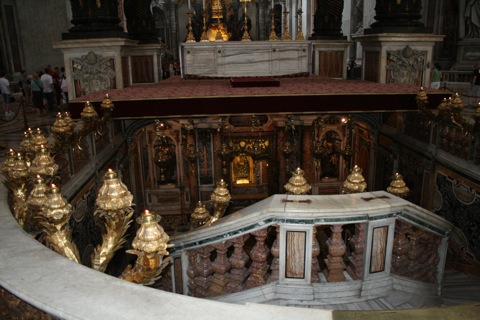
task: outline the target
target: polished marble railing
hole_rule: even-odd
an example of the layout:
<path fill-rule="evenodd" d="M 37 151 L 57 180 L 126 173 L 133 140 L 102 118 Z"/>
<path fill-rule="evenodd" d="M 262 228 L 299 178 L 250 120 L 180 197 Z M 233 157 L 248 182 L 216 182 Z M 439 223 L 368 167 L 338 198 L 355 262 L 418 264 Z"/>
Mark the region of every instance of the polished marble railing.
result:
<path fill-rule="evenodd" d="M 362 290 L 352 294 L 351 300 L 365 295 L 378 296 L 386 294 L 404 279 L 409 283 L 416 282 L 410 289 L 416 292 L 427 290 L 429 294 L 439 294 L 447 250 L 447 241 L 452 225 L 441 218 L 409 202 L 385 192 L 374 192 L 348 195 L 320 196 L 308 196 L 276 195 L 221 219 L 215 224 L 172 237 L 174 262 L 170 274 L 164 278 L 164 289 L 197 297 L 218 297 L 246 291 L 253 288 L 277 286 L 288 287 L 306 286 L 317 290 L 317 297 L 323 293 L 321 287 L 328 291 L 328 283 L 336 287 L 343 284 L 345 291 L 351 286 L 362 286 Z M 384 280 L 387 285 L 375 288 L 371 283 Z M 263 296 L 264 300 L 274 299 L 276 294 Z M 257 295 L 251 294 L 255 302 L 260 302 Z M 346 295 L 341 292 L 330 297 Z"/>

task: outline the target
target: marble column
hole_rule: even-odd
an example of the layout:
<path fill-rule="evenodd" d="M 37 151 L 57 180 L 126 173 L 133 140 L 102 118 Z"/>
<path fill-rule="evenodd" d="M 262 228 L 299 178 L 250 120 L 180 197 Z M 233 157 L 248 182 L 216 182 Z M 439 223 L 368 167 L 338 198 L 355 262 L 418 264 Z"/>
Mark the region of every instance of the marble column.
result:
<path fill-rule="evenodd" d="M 245 283 L 249 273 L 246 267 L 250 260 L 249 256 L 245 253 L 244 246 L 245 242 L 251 235 L 247 234 L 235 238 L 231 240 L 234 246 L 234 250 L 229 260 L 231 265 L 230 276 L 230 280 L 227 285 L 227 292 L 231 293 L 243 291 L 245 288 Z"/>
<path fill-rule="evenodd" d="M 211 285 L 209 288 L 209 295 L 210 297 L 223 295 L 227 293 L 227 285 L 229 281 L 229 275 L 226 273 L 231 269 L 232 265 L 227 257 L 227 251 L 232 244 L 230 241 L 226 241 L 218 243 L 212 245 L 216 250 L 217 255 L 215 260 L 212 264 L 212 266 L 214 273 L 211 278 Z"/>
<path fill-rule="evenodd" d="M 348 257 L 349 263 L 347 267 L 347 271 L 352 278 L 352 279 L 357 280 L 362 279 L 363 275 L 364 266 L 365 262 L 364 263 L 365 241 L 365 229 L 366 223 L 357 223 L 355 226 L 355 235 L 351 238 L 350 243 L 353 246 L 354 250 L 350 256 Z"/>
<path fill-rule="evenodd" d="M 327 267 L 324 271 L 325 276 L 328 282 L 341 282 L 346 280 L 346 279 L 343 273 L 345 269 L 345 264 L 343 260 L 343 256 L 346 251 L 346 247 L 345 243 L 342 238 L 342 225 L 334 225 L 330 227 L 331 231 L 331 235 L 327 242 L 329 254 L 325 260 Z"/>
<path fill-rule="evenodd" d="M 260 286 L 264 284 L 267 277 L 267 273 L 269 268 L 267 261 L 268 256 L 270 252 L 269 248 L 267 247 L 265 243 L 268 232 L 268 228 L 258 230 L 251 233 L 255 238 L 256 242 L 250 253 L 250 257 L 252 261 L 252 263 L 249 269 L 250 274 L 247 280 L 246 287 L 248 289 Z"/>
<path fill-rule="evenodd" d="M 213 272 L 212 264 L 210 258 L 211 253 L 215 248 L 209 245 L 195 250 L 199 257 L 196 267 L 195 274 L 196 274 L 195 281 L 195 297 L 209 297 L 209 288 L 211 284 L 211 276 Z"/>

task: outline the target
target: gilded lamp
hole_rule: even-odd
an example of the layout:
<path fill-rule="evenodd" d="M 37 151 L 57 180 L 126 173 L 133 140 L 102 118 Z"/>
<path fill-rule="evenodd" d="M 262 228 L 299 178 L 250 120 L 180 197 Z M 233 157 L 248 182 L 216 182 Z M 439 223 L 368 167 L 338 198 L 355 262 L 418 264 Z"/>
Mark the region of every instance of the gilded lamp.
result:
<path fill-rule="evenodd" d="M 364 192 L 366 189 L 367 185 L 364 178 L 362 174 L 362 169 L 355 165 L 351 172 L 352 173 L 346 177 L 348 178 L 344 181 L 343 185 L 342 194 L 359 193 Z"/>
<path fill-rule="evenodd" d="M 293 173 L 292 171 L 292 176 L 284 187 L 289 194 L 302 195 L 308 194 L 309 191 L 310 193 L 311 188 L 304 176 L 304 170 L 297 168 Z"/>

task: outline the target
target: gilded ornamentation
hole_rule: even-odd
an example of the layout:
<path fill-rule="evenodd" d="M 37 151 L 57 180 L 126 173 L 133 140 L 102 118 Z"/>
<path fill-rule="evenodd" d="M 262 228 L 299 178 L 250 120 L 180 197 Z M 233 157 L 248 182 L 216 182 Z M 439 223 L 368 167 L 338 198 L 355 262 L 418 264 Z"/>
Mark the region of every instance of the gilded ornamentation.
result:
<path fill-rule="evenodd" d="M 198 228 L 198 227 L 202 226 L 208 222 L 211 218 L 210 214 L 206 208 L 205 204 L 203 204 L 200 200 L 197 204 L 195 209 L 191 216 L 191 225 L 192 229 Z"/>
<path fill-rule="evenodd" d="M 297 168 L 293 173 L 292 171 L 292 176 L 289 180 L 287 184 L 285 184 L 285 188 L 289 194 L 302 195 L 308 194 L 310 192 L 311 188 L 304 176 L 304 170 Z"/>
<path fill-rule="evenodd" d="M 214 190 L 211 195 L 211 200 L 213 211 L 212 217 L 207 224 L 210 225 L 222 217 L 231 199 L 231 196 L 228 189 L 225 181 L 222 179 L 217 183 L 217 187 Z"/>
<path fill-rule="evenodd" d="M 71 212 L 72 206 L 62 197 L 60 190 L 57 186 L 52 185 L 49 192 L 47 194 L 47 198 L 45 204 L 40 212 L 39 216 L 41 219 L 40 223 L 44 228 L 45 240 L 46 246 L 58 253 L 75 262 L 80 263 L 79 253 L 77 247 L 72 241 L 72 232 L 68 223 L 70 219 L 72 211 Z"/>
<path fill-rule="evenodd" d="M 351 172 L 352 173 L 346 177 L 348 178 L 344 181 L 343 185 L 342 194 L 359 193 L 364 192 L 366 189 L 367 185 L 363 176 L 362 175 L 362 169 L 355 165 Z"/>
<path fill-rule="evenodd" d="M 399 173 L 395 173 L 395 174 L 392 181 L 386 191 L 397 196 L 403 198 L 407 197 L 410 191 L 403 180 L 403 176 Z"/>
<path fill-rule="evenodd" d="M 173 244 L 168 244 L 169 237 L 158 223 L 161 219 L 159 216 L 146 210 L 136 220 L 140 227 L 132 243 L 133 250 L 127 250 L 127 253 L 138 255 L 134 267 L 130 265 L 125 269 L 120 278 L 132 282 L 144 285 L 150 285 L 160 278 L 163 270 L 170 263 L 171 258 L 167 249 L 173 246 Z"/>
<path fill-rule="evenodd" d="M 36 155 L 34 159 L 33 159 L 29 168 L 30 173 L 36 175 L 47 176 L 51 177 L 55 175 L 58 170 L 58 166 L 50 155 L 49 151 L 42 145 Z"/>
<path fill-rule="evenodd" d="M 131 208 L 133 197 L 125 185 L 120 180 L 115 172 L 109 169 L 105 175 L 104 182 L 99 190 L 96 202 L 98 208 L 94 214 L 96 218 L 104 223 L 104 232 L 102 236 L 102 243 L 95 248 L 92 258 L 92 268 L 105 273 L 108 264 L 113 257 L 114 253 L 126 242 L 125 234 L 129 227 L 134 210 Z"/>

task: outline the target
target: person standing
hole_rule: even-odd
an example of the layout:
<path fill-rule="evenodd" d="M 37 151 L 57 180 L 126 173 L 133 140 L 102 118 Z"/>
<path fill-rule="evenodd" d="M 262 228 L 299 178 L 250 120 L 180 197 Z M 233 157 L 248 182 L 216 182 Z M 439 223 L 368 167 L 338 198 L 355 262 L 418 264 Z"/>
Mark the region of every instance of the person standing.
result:
<path fill-rule="evenodd" d="M 53 80 L 52 76 L 49 74 L 50 68 L 46 67 L 48 68 L 45 68 L 44 73 L 41 77 L 40 79 L 42 83 L 43 87 L 43 105 L 48 106 L 47 111 L 52 113 L 53 109 L 54 89 Z"/>
<path fill-rule="evenodd" d="M 46 115 L 46 111 L 45 107 L 43 103 L 43 84 L 41 80 L 40 81 L 40 76 L 43 75 L 43 72 L 36 72 L 33 74 L 33 78 L 31 82 L 31 89 L 32 101 L 34 108 L 38 108 L 38 115 Z"/>
<path fill-rule="evenodd" d="M 477 107 L 480 99 L 480 60 L 478 60 L 473 71 L 473 75 L 471 84 L 472 94 L 475 99 L 475 105 L 473 106 Z"/>
<path fill-rule="evenodd" d="M 68 102 L 68 85 L 65 73 L 64 73 L 60 81 L 61 97 L 62 104 L 62 108 L 65 112 L 67 110 Z"/>
<path fill-rule="evenodd" d="M 9 79 L 5 78 L 5 74 L 4 72 L 0 72 L 0 90 L 2 94 L 4 100 L 5 106 L 5 118 L 12 117 L 14 113 L 10 110 L 11 94 L 10 84 Z"/>
<path fill-rule="evenodd" d="M 440 72 L 441 66 L 437 63 L 435 63 L 434 66 L 431 71 L 430 87 L 434 89 L 439 89 L 441 84 L 441 76 Z"/>

